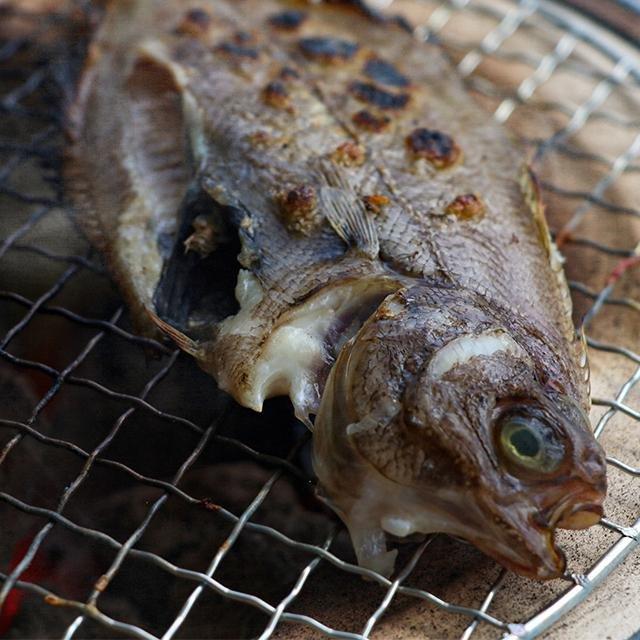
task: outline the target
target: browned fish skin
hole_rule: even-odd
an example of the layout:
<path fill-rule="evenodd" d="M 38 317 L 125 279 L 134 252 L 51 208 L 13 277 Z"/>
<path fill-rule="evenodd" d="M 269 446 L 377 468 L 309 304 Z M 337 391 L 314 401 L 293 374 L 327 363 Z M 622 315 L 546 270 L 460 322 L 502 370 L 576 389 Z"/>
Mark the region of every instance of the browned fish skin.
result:
<path fill-rule="evenodd" d="M 81 225 L 104 254 L 143 331 L 160 325 L 240 402 L 259 411 L 265 398 L 288 393 L 301 420 L 315 414 L 315 467 L 325 494 L 349 527 L 361 562 L 389 573 L 392 557 L 387 554 L 383 533 L 443 531 L 464 536 L 514 570 L 540 579 L 558 576 L 565 562 L 551 541 L 554 526 L 586 526 L 598 519 L 605 490 L 603 454 L 588 428 L 588 372 L 583 343 L 574 337 L 570 301 L 559 257 L 549 237 L 535 183 L 515 142 L 473 103 L 436 47 L 417 42 L 398 21 L 382 18 L 358 2 L 283 2 L 275 0 L 134 2 L 112 1 L 91 50 L 70 117 L 71 144 L 65 172 Z M 220 241 L 204 243 L 202 229 L 220 229 Z M 233 264 L 237 253 L 241 267 L 234 300 L 227 293 L 237 278 Z M 185 252 L 185 243 L 205 249 Z"/>

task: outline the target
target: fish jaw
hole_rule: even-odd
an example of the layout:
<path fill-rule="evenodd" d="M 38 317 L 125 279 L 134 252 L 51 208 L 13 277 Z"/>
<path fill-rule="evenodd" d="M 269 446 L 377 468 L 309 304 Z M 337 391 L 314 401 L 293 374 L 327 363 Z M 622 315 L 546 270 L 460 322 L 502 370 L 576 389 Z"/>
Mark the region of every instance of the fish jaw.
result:
<path fill-rule="evenodd" d="M 321 484 L 318 488 L 319 497 L 340 515 L 348 528 L 359 565 L 388 577 L 393 573 L 398 549 L 389 549 L 386 544 L 391 540 L 396 542 L 415 541 L 417 534 L 421 536 L 433 533 L 444 533 L 467 541 L 503 566 L 520 575 L 537 580 L 549 580 L 561 577 L 566 573 L 566 559 L 564 553 L 555 543 L 555 528 L 586 528 L 596 523 L 602 515 L 602 506 L 597 501 L 600 497 L 573 496 L 556 506 L 556 518 L 568 518 L 568 522 L 540 523 L 539 510 L 529 501 L 501 508 L 482 499 L 476 492 L 467 490 L 457 491 L 435 487 L 430 491 L 418 490 L 395 483 L 370 468 L 359 477 L 358 497 L 351 496 L 339 504 L 329 499 Z"/>
<path fill-rule="evenodd" d="M 565 557 L 553 542 L 553 530 L 537 526 L 526 517 L 515 530 L 512 521 L 508 527 L 501 518 L 495 518 L 482 509 L 476 497 L 470 492 L 456 492 L 435 488 L 428 494 L 392 482 L 371 469 L 361 476 L 358 497 L 339 504 L 324 496 L 322 486 L 318 489 L 320 497 L 341 516 L 349 531 L 359 565 L 388 577 L 394 572 L 397 550 L 386 548 L 389 538 L 398 541 L 415 540 L 416 534 L 445 533 L 468 541 L 504 566 L 517 573 L 540 580 L 556 578 L 562 575 L 565 569 Z"/>

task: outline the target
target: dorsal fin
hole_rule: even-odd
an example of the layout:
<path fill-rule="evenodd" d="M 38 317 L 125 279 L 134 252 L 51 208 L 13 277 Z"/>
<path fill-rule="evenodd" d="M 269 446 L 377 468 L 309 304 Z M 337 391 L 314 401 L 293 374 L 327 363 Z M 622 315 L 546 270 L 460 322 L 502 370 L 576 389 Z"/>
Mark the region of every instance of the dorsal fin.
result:
<path fill-rule="evenodd" d="M 334 230 L 346 243 L 371 259 L 376 258 L 379 252 L 379 242 L 376 228 L 373 220 L 368 213 L 362 201 L 355 192 L 347 180 L 333 162 L 327 160 L 320 163 L 321 182 L 325 185 L 320 188 L 320 203 L 324 214 Z"/>
<path fill-rule="evenodd" d="M 569 336 L 573 331 L 572 310 L 572 302 L 563 267 L 564 259 L 552 238 L 546 219 L 544 206 L 542 202 L 539 183 L 535 175 L 529 165 L 525 164 L 521 170 L 520 179 L 520 184 L 523 196 L 532 213 L 533 218 L 537 228 L 540 240 L 543 245 L 547 255 L 551 269 L 557 281 L 564 314 L 565 330 Z"/>
<path fill-rule="evenodd" d="M 588 358 L 588 348 L 586 336 L 583 325 L 580 328 L 576 329 L 573 345 L 575 352 L 575 357 L 581 376 L 579 382 L 583 384 L 586 392 L 586 397 L 588 405 L 586 408 L 589 409 L 591 400 L 590 394 L 591 390 L 590 375 L 590 368 Z"/>

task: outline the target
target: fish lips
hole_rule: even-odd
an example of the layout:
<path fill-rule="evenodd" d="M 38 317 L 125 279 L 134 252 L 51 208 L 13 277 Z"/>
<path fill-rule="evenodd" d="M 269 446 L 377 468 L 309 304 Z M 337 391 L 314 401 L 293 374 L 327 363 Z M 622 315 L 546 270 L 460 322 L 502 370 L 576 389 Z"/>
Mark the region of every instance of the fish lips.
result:
<path fill-rule="evenodd" d="M 564 529 L 571 529 L 576 530 L 588 528 L 598 523 L 603 516 L 603 510 L 602 505 L 585 503 L 587 504 L 579 504 L 575 505 L 570 509 L 562 514 L 557 523 L 557 527 Z"/>
<path fill-rule="evenodd" d="M 603 514 L 602 500 L 603 496 L 597 492 L 589 491 L 578 494 L 568 495 L 551 507 L 543 511 L 532 509 L 515 509 L 511 506 L 508 519 L 497 516 L 491 521 L 491 536 L 482 535 L 477 539 L 471 540 L 476 546 L 507 568 L 521 575 L 538 580 L 548 580 L 562 577 L 566 571 L 566 559 L 564 553 L 554 542 L 556 528 L 569 529 L 584 529 L 594 525 L 600 520 Z"/>
<path fill-rule="evenodd" d="M 527 532 L 525 541 L 505 540 L 504 545 L 493 540 L 481 541 L 474 541 L 475 545 L 488 555 L 511 571 L 520 575 L 537 580 L 549 580 L 561 577 L 566 572 L 566 558 L 563 552 L 554 542 L 554 531 L 547 529 L 535 528 Z"/>

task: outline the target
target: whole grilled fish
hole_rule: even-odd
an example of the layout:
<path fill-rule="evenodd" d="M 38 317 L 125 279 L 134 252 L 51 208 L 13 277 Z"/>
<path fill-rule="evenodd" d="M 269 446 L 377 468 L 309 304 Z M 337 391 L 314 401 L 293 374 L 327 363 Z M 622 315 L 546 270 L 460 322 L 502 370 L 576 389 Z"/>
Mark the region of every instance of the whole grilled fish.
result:
<path fill-rule="evenodd" d="M 438 531 L 464 537 L 510 569 L 541 580 L 562 575 L 566 560 L 553 541 L 555 527 L 585 528 L 599 521 L 606 488 L 604 455 L 590 431 L 588 370 L 585 349 L 571 322 L 571 305 L 559 255 L 551 242 L 535 182 L 516 143 L 473 102 L 435 46 L 416 41 L 403 20 L 386 18 L 358 1 L 282 2 L 274 0 L 154 1 L 113 0 L 91 47 L 70 118 L 71 141 L 65 172 L 81 225 L 104 254 L 143 332 L 162 328 L 239 402 L 260 412 L 265 398 L 288 394 L 299 418 L 314 428 L 314 463 L 323 496 L 348 526 L 360 564 L 390 574 L 396 551 L 387 551 L 387 533 L 396 538 Z"/>

